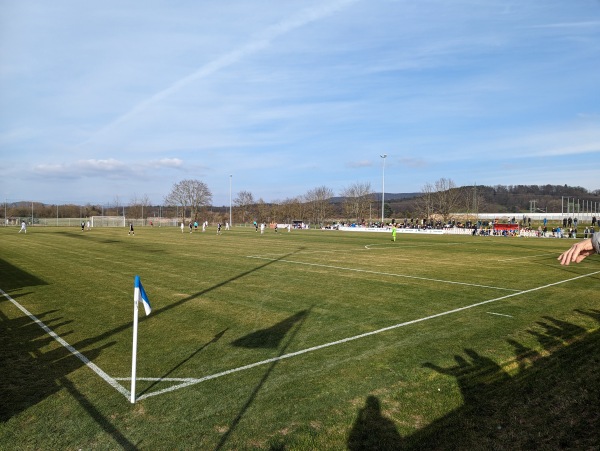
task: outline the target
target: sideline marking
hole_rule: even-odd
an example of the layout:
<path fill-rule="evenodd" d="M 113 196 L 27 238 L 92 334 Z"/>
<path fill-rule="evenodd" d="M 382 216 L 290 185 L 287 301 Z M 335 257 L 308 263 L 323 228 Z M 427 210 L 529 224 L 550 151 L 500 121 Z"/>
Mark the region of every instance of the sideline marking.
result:
<path fill-rule="evenodd" d="M 72 346 L 59 336 L 46 325 L 0 288 L 0 293 L 39 326 L 47 333 L 64 347 L 93 371 L 97 374 L 120 393 L 124 395 L 128 400 L 130 396 L 130 392 L 96 365 Z"/>
<path fill-rule="evenodd" d="M 377 243 L 365 245 L 364 248 L 370 250 L 374 247 L 378 246 L 380 247 L 393 248 L 391 247 L 404 249 L 408 248 L 427 247 L 449 246 L 456 245 L 461 245 L 465 243 L 454 242 L 446 243 L 422 244 L 406 244 L 400 241 L 399 244 Z"/>
<path fill-rule="evenodd" d="M 370 270 L 351 268 L 329 265 L 313 263 L 293 261 L 289 260 L 271 258 L 259 256 L 246 256 L 250 258 L 266 260 L 302 265 L 320 267 L 347 271 L 389 276 L 412 279 L 436 282 L 484 288 L 507 291 L 520 292 L 521 290 L 498 287 L 463 282 L 459 282 L 415 276 L 382 272 Z"/>
<path fill-rule="evenodd" d="M 513 316 L 512 315 L 504 314 L 493 312 L 485 312 L 492 315 L 495 315 L 500 316 L 513 318 Z"/>
<path fill-rule="evenodd" d="M 155 392 L 147 393 L 138 397 L 138 401 L 149 397 L 156 396 L 227 375 L 289 358 L 337 345 L 367 337 L 373 335 L 436 318 L 466 310 L 483 305 L 505 299 L 533 292 L 593 275 L 600 274 L 600 270 L 591 273 L 560 281 L 534 288 L 513 293 L 507 295 L 439 313 L 425 317 L 389 326 L 373 331 L 338 340 L 297 351 L 228 370 L 195 379 L 190 378 L 181 384 L 161 390 Z"/>

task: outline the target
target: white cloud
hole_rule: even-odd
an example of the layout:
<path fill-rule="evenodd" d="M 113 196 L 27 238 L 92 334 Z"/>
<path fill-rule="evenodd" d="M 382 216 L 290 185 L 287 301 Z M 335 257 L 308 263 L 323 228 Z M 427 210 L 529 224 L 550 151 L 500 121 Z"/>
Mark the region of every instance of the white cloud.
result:
<path fill-rule="evenodd" d="M 180 168 L 183 166 L 183 162 L 181 159 L 177 158 L 163 158 L 158 160 L 152 161 L 149 163 L 151 167 L 156 168 Z"/>
<path fill-rule="evenodd" d="M 9 180 L 29 199 L 41 194 L 63 198 L 73 195 L 109 197 L 146 190 L 159 200 L 180 177 L 200 178 L 212 188 L 216 204 L 228 201 L 229 174 L 233 174 L 234 188 L 283 198 L 300 194 L 307 188 L 331 183 L 333 190 L 363 179 L 376 186 L 381 176 L 380 154 L 387 153 L 385 176 L 393 192 L 410 191 L 439 178 L 493 180 L 497 183 L 529 183 L 528 172 L 551 184 L 562 180 L 561 171 L 567 159 L 571 170 L 588 174 L 600 147 L 600 91 L 596 88 L 600 64 L 600 11 L 596 2 L 565 2 L 561 0 L 535 0 L 511 3 L 476 0 L 411 2 L 335 0 L 248 1 L 153 3 L 144 6 L 108 0 L 90 5 L 34 0 L 1 4 L 0 21 L 0 161 L 5 175 L 0 192 L 13 190 Z"/>

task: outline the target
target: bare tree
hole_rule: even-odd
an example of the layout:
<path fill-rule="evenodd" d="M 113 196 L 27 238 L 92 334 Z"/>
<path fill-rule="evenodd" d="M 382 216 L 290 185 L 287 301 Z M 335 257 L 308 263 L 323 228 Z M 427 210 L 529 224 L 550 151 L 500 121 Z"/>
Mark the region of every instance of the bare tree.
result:
<path fill-rule="evenodd" d="M 252 215 L 252 210 L 255 203 L 254 198 L 251 192 L 245 191 L 240 191 L 237 195 L 233 202 L 233 203 L 241 214 L 242 222 L 246 222 L 246 219 Z"/>
<path fill-rule="evenodd" d="M 191 208 L 190 214 L 190 218 L 196 217 L 198 212 L 201 207 L 210 205 L 212 201 L 212 194 L 207 185 L 203 181 L 187 179 L 173 185 L 171 192 L 165 197 L 165 204 L 170 205 L 177 205 L 182 207 L 182 217 L 185 219 L 186 208 Z"/>
<path fill-rule="evenodd" d="M 261 198 L 259 198 L 255 205 L 256 207 L 257 220 L 261 223 L 264 222 L 269 222 L 271 219 L 271 209 L 269 205 Z"/>
<path fill-rule="evenodd" d="M 299 197 L 292 198 L 287 198 L 280 203 L 277 216 L 278 222 L 291 223 L 295 219 L 301 219 L 302 203 Z"/>
<path fill-rule="evenodd" d="M 344 210 L 349 218 L 356 218 L 357 222 L 361 222 L 367 215 L 370 203 L 373 199 L 373 194 L 370 183 L 367 182 L 363 183 L 357 182 L 343 189 L 340 195 L 344 198 L 343 203 Z"/>
<path fill-rule="evenodd" d="M 417 198 L 417 202 L 418 214 L 423 217 L 428 221 L 434 213 L 434 186 L 430 183 L 426 183 L 422 189 L 422 195 Z"/>
<path fill-rule="evenodd" d="M 485 206 L 485 198 L 481 192 L 475 184 L 473 187 L 463 187 L 464 197 L 464 204 L 467 215 L 470 213 L 477 219 L 479 213 Z"/>
<path fill-rule="evenodd" d="M 315 224 L 323 225 L 324 221 L 330 214 L 332 210 L 330 200 L 334 195 L 333 190 L 325 186 L 321 186 L 310 190 L 306 193 L 304 197 L 307 202 L 311 221 Z"/>
<path fill-rule="evenodd" d="M 129 207 L 127 213 L 130 218 L 140 218 L 144 219 L 144 216 L 148 214 L 150 203 L 148 196 L 145 194 L 139 198 L 134 194 L 130 202 Z"/>
<path fill-rule="evenodd" d="M 118 216 L 124 211 L 120 210 L 120 200 L 118 195 L 115 195 L 114 201 L 115 215 L 116 216 Z"/>
<path fill-rule="evenodd" d="M 456 212 L 462 204 L 463 194 L 461 189 L 457 188 L 455 183 L 450 179 L 441 178 L 435 182 L 434 204 L 436 212 L 443 217 L 444 222 L 448 221 L 452 212 Z"/>

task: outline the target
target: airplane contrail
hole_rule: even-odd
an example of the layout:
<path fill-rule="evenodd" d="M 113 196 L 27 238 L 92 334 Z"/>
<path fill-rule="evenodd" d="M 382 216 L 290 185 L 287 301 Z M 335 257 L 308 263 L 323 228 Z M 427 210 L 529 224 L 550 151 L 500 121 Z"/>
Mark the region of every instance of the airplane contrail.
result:
<path fill-rule="evenodd" d="M 249 55 L 253 54 L 269 46 L 273 40 L 296 29 L 329 16 L 338 11 L 342 10 L 351 4 L 356 3 L 361 0 L 339 0 L 326 4 L 301 11 L 295 15 L 267 28 L 261 35 L 247 43 L 209 62 L 190 74 L 176 81 L 169 86 L 144 100 L 97 131 L 89 138 L 79 145 L 83 145 L 92 141 L 98 136 L 103 134 L 142 112 L 152 105 L 157 103 L 173 94 L 193 82 L 213 74 L 222 69 L 232 65 Z"/>

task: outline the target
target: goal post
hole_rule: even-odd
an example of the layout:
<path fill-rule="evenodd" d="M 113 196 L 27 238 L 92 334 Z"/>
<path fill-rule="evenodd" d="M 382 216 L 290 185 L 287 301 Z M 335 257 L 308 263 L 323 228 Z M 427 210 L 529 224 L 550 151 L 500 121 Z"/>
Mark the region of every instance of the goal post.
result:
<path fill-rule="evenodd" d="M 125 216 L 91 216 L 91 227 L 126 227 L 126 220 Z"/>

